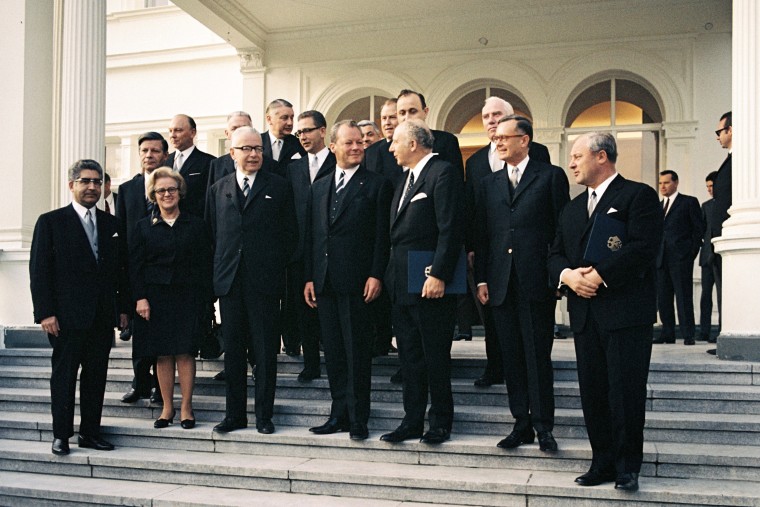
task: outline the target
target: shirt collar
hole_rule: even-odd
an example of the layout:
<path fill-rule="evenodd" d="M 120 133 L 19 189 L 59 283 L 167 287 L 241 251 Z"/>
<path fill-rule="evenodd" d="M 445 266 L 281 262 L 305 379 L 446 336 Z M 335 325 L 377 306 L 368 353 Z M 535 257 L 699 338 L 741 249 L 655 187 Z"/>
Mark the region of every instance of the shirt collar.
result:
<path fill-rule="evenodd" d="M 308 158 L 309 165 L 311 168 L 312 160 L 315 156 L 317 160 L 317 166 L 320 167 L 323 165 L 329 153 L 329 148 L 325 147 L 317 153 L 313 154 L 309 153 Z"/>
<path fill-rule="evenodd" d="M 252 187 L 256 176 L 258 171 L 251 174 L 247 174 L 238 168 L 237 162 L 234 163 L 236 171 L 235 172 L 236 176 L 236 180 L 239 188 L 242 189 L 243 187 L 243 180 L 246 176 L 249 181 L 249 186 Z"/>
<path fill-rule="evenodd" d="M 337 185 L 341 172 L 345 172 L 344 185 L 347 185 L 351 178 L 359 168 L 359 165 L 349 168 L 342 168 L 336 165 L 335 176 L 335 181 L 336 185 Z"/>
<path fill-rule="evenodd" d="M 669 202 L 672 204 L 677 196 L 679 195 L 679 192 L 677 191 L 676 190 L 673 194 L 666 198 L 667 197 L 663 197 L 663 201 L 665 199 L 669 199 Z"/>
<path fill-rule="evenodd" d="M 516 167 L 518 168 L 518 174 L 521 175 L 523 174 L 528 164 L 529 160 L 529 156 L 526 155 L 526 156 L 522 161 L 518 163 Z M 511 172 L 511 167 L 515 167 L 508 164 L 506 164 L 506 168 Z"/>
<path fill-rule="evenodd" d="M 590 187 L 587 188 L 588 193 L 595 192 L 597 197 L 597 203 L 600 201 L 602 196 L 614 178 L 618 176 L 618 172 L 616 172 L 610 176 L 594 189 Z"/>
<path fill-rule="evenodd" d="M 72 201 L 72 206 L 76 212 L 80 219 L 84 220 L 86 214 L 89 209 L 75 201 Z M 93 206 L 91 215 L 95 224 L 95 208 Z"/>
<path fill-rule="evenodd" d="M 431 158 L 437 154 L 433 153 L 429 153 L 420 160 L 415 166 L 412 170 L 414 176 L 416 182 L 419 177 L 422 170 Z"/>
<path fill-rule="evenodd" d="M 195 149 L 195 145 L 191 145 L 190 147 L 179 152 L 182 153 L 183 157 L 183 161 L 186 161 L 191 154 L 194 150 Z"/>

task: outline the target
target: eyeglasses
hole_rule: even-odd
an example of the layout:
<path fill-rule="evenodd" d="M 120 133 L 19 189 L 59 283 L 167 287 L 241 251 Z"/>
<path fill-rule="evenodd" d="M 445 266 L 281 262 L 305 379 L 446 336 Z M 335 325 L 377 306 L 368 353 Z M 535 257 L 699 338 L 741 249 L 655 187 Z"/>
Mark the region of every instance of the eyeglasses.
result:
<path fill-rule="evenodd" d="M 254 151 L 259 154 L 263 154 L 264 148 L 261 146 L 251 146 L 245 145 L 247 146 L 233 147 L 231 148 L 235 149 L 240 150 L 246 153 L 250 153 L 250 152 Z"/>
<path fill-rule="evenodd" d="M 725 127 L 715 131 L 716 136 L 719 137 L 720 135 L 723 131 L 727 131 L 730 127 L 731 126 L 726 126 L 728 127 Z"/>
<path fill-rule="evenodd" d="M 79 182 L 85 186 L 90 186 L 88 185 L 93 184 L 97 187 L 101 187 L 103 183 L 103 179 L 93 178 L 79 178 L 74 180 L 75 182 Z"/>
<path fill-rule="evenodd" d="M 301 134 L 306 134 L 319 129 L 320 127 L 314 127 L 310 128 L 304 128 L 297 131 L 293 134 L 297 137 L 300 137 Z"/>
<path fill-rule="evenodd" d="M 170 196 L 176 194 L 179 189 L 177 188 L 179 187 L 170 187 L 168 188 L 160 188 L 155 190 L 155 194 L 162 196 L 168 193 Z"/>
<path fill-rule="evenodd" d="M 506 135 L 494 136 L 493 141 L 497 143 L 500 142 L 505 141 L 510 138 L 516 138 L 525 136 L 528 134 L 514 134 L 512 135 Z"/>

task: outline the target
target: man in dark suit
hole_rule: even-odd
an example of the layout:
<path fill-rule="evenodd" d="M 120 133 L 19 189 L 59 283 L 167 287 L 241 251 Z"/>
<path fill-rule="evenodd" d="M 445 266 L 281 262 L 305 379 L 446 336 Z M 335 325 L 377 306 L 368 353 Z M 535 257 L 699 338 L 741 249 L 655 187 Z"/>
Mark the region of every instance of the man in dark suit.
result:
<path fill-rule="evenodd" d="M 381 109 L 381 114 L 380 118 L 383 138 L 369 146 L 365 147 L 365 165 L 367 169 L 373 172 L 384 173 L 383 162 L 383 157 L 387 157 L 392 166 L 396 166 L 395 160 L 389 150 L 393 134 L 398 123 L 396 108 L 397 99 L 393 98 L 386 100 Z"/>
<path fill-rule="evenodd" d="M 468 256 L 468 269 L 472 270 L 474 255 L 475 203 L 480 185 L 484 178 L 504 168 L 504 162 L 499 158 L 494 139 L 500 118 L 515 114 L 510 103 L 498 97 L 489 97 L 482 108 L 481 115 L 484 129 L 491 142 L 474 153 L 468 160 L 466 166 L 466 181 L 465 192 L 467 219 L 467 226 L 465 236 L 465 245 Z M 468 275 L 468 283 L 477 311 L 484 326 L 487 363 L 483 375 L 474 381 L 474 386 L 486 387 L 503 382 L 503 368 L 500 347 L 494 326 L 490 305 L 482 305 L 477 297 L 477 288 L 472 277 Z M 548 149 L 544 146 L 531 140 L 528 155 L 531 160 L 550 164 Z"/>
<path fill-rule="evenodd" d="M 196 134 L 196 123 L 189 115 L 179 114 L 172 118 L 169 128 L 170 141 L 175 149 L 167 158 L 166 164 L 182 175 L 187 185 L 187 194 L 181 201 L 181 210 L 194 214 L 199 218 L 203 218 L 210 163 L 215 157 L 198 149 L 194 144 L 194 138 Z"/>
<path fill-rule="evenodd" d="M 642 463 L 647 381 L 652 345 L 651 335 L 656 316 L 655 261 L 663 230 L 663 214 L 655 191 L 647 185 L 626 180 L 616 172 L 617 147 L 613 136 L 606 133 L 589 133 L 577 139 L 572 147 L 569 169 L 574 173 L 576 184 L 588 186 L 588 190 L 571 201 L 562 212 L 548 260 L 550 278 L 554 286 L 566 286 L 571 325 L 574 335 L 582 407 L 593 456 L 589 471 L 575 479 L 580 486 L 592 486 L 614 481 L 616 490 L 634 491 L 638 489 L 638 474 Z M 625 235 L 617 248 L 595 263 L 584 259 L 590 233 L 596 217 L 603 215 L 624 223 Z M 607 241 L 602 245 L 597 250 L 606 250 Z"/>
<path fill-rule="evenodd" d="M 126 327 L 128 301 L 126 297 L 125 254 L 118 219 L 94 207 L 100 198 L 103 173 L 100 164 L 93 160 L 79 160 L 71 166 L 68 173 L 69 185 L 73 200 L 72 204 L 41 215 L 34 229 L 29 268 L 35 320 L 47 334 L 52 347 L 51 402 L 54 439 L 52 445 L 52 454 L 65 455 L 70 453 L 68 440 L 73 434 L 77 373 L 81 364 L 79 447 L 100 450 L 112 450 L 114 445 L 101 438 L 101 415 L 107 376 L 108 362 L 115 326 Z"/>
<path fill-rule="evenodd" d="M 148 179 L 153 170 L 164 165 L 168 155 L 168 144 L 161 134 L 154 132 L 148 132 L 141 135 L 138 141 L 138 147 L 142 172 L 120 186 L 120 194 L 117 203 L 116 217 L 121 220 L 122 225 L 126 231 L 127 246 L 131 245 L 136 223 L 153 211 L 154 204 L 147 198 Z M 152 403 L 162 403 L 161 393 L 155 376 L 156 358 L 143 358 L 133 359 L 134 376 L 130 390 L 123 396 L 121 401 L 125 403 L 134 403 L 141 398 L 150 398 Z M 149 374 L 152 367 L 154 375 Z"/>
<path fill-rule="evenodd" d="M 393 303 L 393 322 L 401 364 L 405 417 L 397 429 L 382 436 L 381 441 L 396 442 L 422 437 L 423 443 L 438 444 L 449 439 L 453 418 L 453 403 L 450 374 L 450 354 L 456 304 L 455 295 L 445 295 L 446 284 L 452 281 L 456 264 L 463 248 L 463 228 L 464 222 L 463 181 L 457 168 L 433 154 L 433 135 L 423 121 L 410 119 L 397 127 L 391 149 L 399 165 L 409 167 L 407 178 L 397 186 L 391 206 L 390 217 L 391 255 L 384 281 Z M 420 294 L 408 292 L 408 255 L 410 251 L 434 251 L 433 262 Z M 430 395 L 429 430 L 423 435 L 424 420 L 428 397 Z"/>
<path fill-rule="evenodd" d="M 700 324 L 700 339 L 711 343 L 715 343 L 715 337 L 711 336 L 713 300 L 713 288 L 715 284 L 714 261 L 714 252 L 711 240 L 713 236 L 713 228 L 717 226 L 714 222 L 714 211 L 713 186 L 717 171 L 713 171 L 706 176 L 706 189 L 711 198 L 702 204 L 702 217 L 705 224 L 705 231 L 699 257 L 699 263 L 701 270 Z M 718 291 L 718 305 L 720 309 L 721 295 Z M 719 311 L 719 330 L 721 321 L 721 316 Z"/>
<path fill-rule="evenodd" d="M 374 144 L 384 139 L 383 138 L 377 125 L 374 121 L 366 120 L 362 120 L 357 123 L 362 133 L 362 142 L 365 150 Z"/>
<path fill-rule="evenodd" d="M 265 114 L 266 120 L 269 130 L 261 134 L 264 151 L 264 155 L 274 162 L 273 168 L 277 174 L 284 176 L 289 163 L 294 160 L 307 155 L 296 136 L 291 135 L 294 125 L 294 116 L 293 105 L 285 99 L 276 99 L 268 104 Z"/>
<path fill-rule="evenodd" d="M 476 229 L 474 279 L 478 287 L 478 298 L 483 305 L 490 304 L 503 359 L 510 410 L 515 420 L 513 432 L 498 443 L 499 447 L 509 449 L 534 441 L 536 430 L 541 451 L 557 451 L 557 444 L 552 434 L 554 422 L 553 367 L 551 358 L 556 290 L 549 285 L 546 261 L 549 247 L 555 235 L 558 217 L 562 209 L 569 200 L 569 183 L 562 168 L 529 159 L 528 154 L 533 132 L 531 123 L 526 117 L 511 115 L 500 119 L 494 137 L 499 158 L 506 163 L 505 170 L 493 173 L 482 180 L 476 202 L 475 225 Z"/>
<path fill-rule="evenodd" d="M 664 213 L 664 232 L 657 259 L 657 276 L 658 308 L 662 326 L 661 336 L 654 340 L 654 343 L 675 343 L 675 316 L 673 308 L 673 298 L 675 294 L 678 313 L 679 325 L 685 345 L 695 345 L 694 337 L 695 329 L 693 303 L 693 273 L 694 261 L 699 252 L 704 232 L 704 225 L 698 200 L 694 197 L 678 193 L 678 175 L 674 170 L 660 171 L 659 185 Z"/>
<path fill-rule="evenodd" d="M 232 136 L 230 151 L 236 165 L 236 172 L 217 181 L 209 190 L 206 208 L 214 245 L 214 291 L 220 302 L 225 353 L 226 389 L 226 414 L 224 420 L 214 427 L 214 431 L 223 433 L 247 427 L 246 404 L 247 400 L 246 361 L 249 349 L 254 349 L 257 366 L 255 389 L 256 428 L 260 433 L 271 434 L 275 429 L 272 420 L 276 381 L 277 355 L 280 341 L 279 318 L 279 302 L 285 288 L 285 267 L 295 248 L 297 229 L 292 193 L 287 180 L 274 174 L 260 171 L 263 151 L 261 136 L 254 128 L 240 127 Z"/>
<path fill-rule="evenodd" d="M 713 194 L 714 199 L 712 229 L 712 239 L 721 236 L 723 224 L 729 217 L 728 211 L 732 204 L 732 112 L 728 111 L 721 116 L 716 134 L 718 141 L 723 149 L 728 150 L 728 155 L 718 170 L 714 181 Z M 719 311 L 722 315 L 722 258 L 717 252 L 714 256 L 714 272 L 716 288 L 718 293 Z M 715 349 L 710 349 L 709 353 L 715 353 Z"/>
<path fill-rule="evenodd" d="M 109 174 L 104 172 L 103 179 L 104 179 L 103 186 L 103 195 L 102 200 L 98 201 L 97 208 L 106 212 L 112 215 L 115 215 L 117 194 L 111 191 L 111 178 Z"/>
<path fill-rule="evenodd" d="M 352 440 L 365 440 L 368 436 L 367 424 L 370 413 L 372 342 L 369 304 L 382 292 L 382 277 L 388 263 L 389 247 L 388 227 L 392 186 L 385 178 L 360 166 L 364 152 L 361 129 L 351 120 L 343 120 L 332 127 L 330 149 L 336 157 L 336 167 L 331 176 L 315 182 L 312 187 L 308 220 L 309 235 L 306 244 L 306 281 L 304 297 L 309 306 L 318 309 L 332 402 L 330 417 L 326 423 L 309 429 L 316 434 L 329 434 L 348 429 Z"/>
<path fill-rule="evenodd" d="M 303 292 L 305 278 L 304 269 L 306 229 L 308 218 L 308 206 L 312 186 L 316 181 L 332 176 L 335 169 L 335 155 L 325 146 L 326 120 L 320 112 L 312 110 L 301 113 L 298 118 L 298 130 L 296 134 L 308 155 L 294 161 L 287 167 L 287 177 L 293 192 L 299 231 L 298 245 L 287 269 L 287 300 L 284 326 L 291 326 L 290 332 L 284 332 L 284 337 L 290 337 L 294 341 L 285 343 L 286 351 L 297 354 L 299 349 L 303 347 L 304 367 L 298 376 L 298 381 L 304 383 L 320 377 L 320 360 L 319 343 L 321 335 L 318 313 L 304 301 Z"/>

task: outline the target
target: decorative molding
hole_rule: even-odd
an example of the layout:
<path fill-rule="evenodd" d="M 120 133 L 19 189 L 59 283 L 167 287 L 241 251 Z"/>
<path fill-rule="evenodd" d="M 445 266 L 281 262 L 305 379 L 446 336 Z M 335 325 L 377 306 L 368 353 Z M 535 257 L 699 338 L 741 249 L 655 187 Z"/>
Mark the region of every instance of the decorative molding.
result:
<path fill-rule="evenodd" d="M 106 66 L 108 70 L 151 65 L 158 65 L 173 64 L 181 62 L 198 62 L 202 60 L 220 59 L 234 57 L 237 51 L 228 44 L 220 43 L 211 45 L 197 46 L 131 53 L 113 54 L 107 55 Z"/>
<path fill-rule="evenodd" d="M 664 133 L 665 139 L 669 140 L 674 139 L 692 139 L 696 138 L 699 123 L 696 121 L 684 121 L 682 122 L 663 122 L 662 126 Z"/>
<path fill-rule="evenodd" d="M 237 52 L 240 62 L 240 72 L 244 74 L 265 72 L 266 70 L 263 64 L 264 53 L 256 48 L 248 49 L 241 49 Z"/>
<path fill-rule="evenodd" d="M 538 140 L 543 144 L 561 144 L 563 140 L 565 129 L 561 127 L 551 127 L 547 128 L 534 128 L 534 137 Z"/>

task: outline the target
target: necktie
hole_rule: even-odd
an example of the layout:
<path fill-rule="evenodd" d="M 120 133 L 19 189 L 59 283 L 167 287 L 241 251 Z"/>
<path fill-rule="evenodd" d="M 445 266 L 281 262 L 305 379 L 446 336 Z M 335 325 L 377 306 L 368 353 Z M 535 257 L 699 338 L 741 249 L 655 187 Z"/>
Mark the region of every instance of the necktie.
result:
<path fill-rule="evenodd" d="M 110 214 L 111 213 L 109 204 L 107 200 L 104 200 L 105 207 L 105 211 Z"/>
<path fill-rule="evenodd" d="M 247 198 L 250 191 L 250 188 L 249 181 L 248 177 L 244 177 L 243 180 L 243 185 L 242 190 L 245 198 L 246 197 Z"/>
<path fill-rule="evenodd" d="M 509 178 L 512 185 L 512 188 L 515 189 L 518 184 L 518 179 L 519 171 L 517 167 L 515 166 L 516 167 L 512 167 L 510 173 Z"/>
<path fill-rule="evenodd" d="M 669 210 L 669 207 L 670 199 L 666 197 L 665 200 L 663 209 L 664 211 L 664 216 L 666 216 Z"/>
<path fill-rule="evenodd" d="M 311 158 L 310 171 L 310 181 L 313 183 L 319 170 L 318 160 L 316 156 L 312 156 Z"/>
<path fill-rule="evenodd" d="M 175 157 L 174 164 L 174 170 L 178 173 L 181 169 L 183 161 L 183 153 L 178 151 Z"/>
<path fill-rule="evenodd" d="M 98 255 L 97 248 L 97 233 L 95 225 L 93 220 L 92 213 L 92 209 L 87 209 L 84 219 L 85 231 L 87 236 L 93 253 L 97 260 Z"/>
<path fill-rule="evenodd" d="M 272 150 L 273 159 L 278 162 L 281 154 L 282 140 L 280 139 L 276 139 Z"/>
<path fill-rule="evenodd" d="M 399 210 L 411 197 L 411 191 L 414 184 L 414 173 L 410 168 L 410 172 L 408 184 L 405 190 L 401 201 L 399 205 Z"/>
<path fill-rule="evenodd" d="M 341 171 L 339 177 L 338 181 L 336 185 L 336 194 L 340 193 L 344 188 L 345 186 L 345 171 Z"/>
<path fill-rule="evenodd" d="M 594 190 L 589 195 L 587 208 L 589 219 L 593 213 L 597 203 L 597 196 Z"/>

